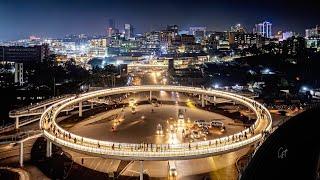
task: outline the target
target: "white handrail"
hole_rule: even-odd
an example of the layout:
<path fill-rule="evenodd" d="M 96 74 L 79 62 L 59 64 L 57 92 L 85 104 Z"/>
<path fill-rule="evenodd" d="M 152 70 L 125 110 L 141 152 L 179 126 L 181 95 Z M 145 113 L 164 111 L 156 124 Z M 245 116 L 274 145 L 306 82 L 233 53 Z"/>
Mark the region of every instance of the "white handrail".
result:
<path fill-rule="evenodd" d="M 205 154 L 210 155 L 242 147 L 258 140 L 263 136 L 264 131 L 271 131 L 272 120 L 271 115 L 265 107 L 259 103 L 249 98 L 235 94 L 227 92 L 215 90 L 207 90 L 199 88 L 179 86 L 167 86 L 149 85 L 147 86 L 135 86 L 115 88 L 96 91 L 83 94 L 77 97 L 73 97 L 65 99 L 49 107 L 42 115 L 40 121 L 40 126 L 44 131 L 44 135 L 55 143 L 77 150 L 110 156 L 123 157 L 134 157 L 135 159 L 140 158 L 145 160 L 159 157 L 166 158 L 178 158 L 184 156 L 204 156 Z M 108 141 L 101 141 L 94 139 L 83 137 L 69 132 L 60 127 L 55 121 L 57 116 L 65 107 L 74 105 L 80 102 L 99 97 L 131 92 L 154 91 L 161 91 L 159 90 L 174 91 L 208 95 L 220 97 L 232 100 L 244 105 L 254 111 L 257 117 L 257 119 L 253 125 L 246 129 L 238 133 L 217 139 L 198 142 L 176 144 L 172 145 L 164 144 L 157 144 L 150 147 L 150 151 L 141 148 L 142 144 L 126 143 L 119 143 Z M 262 125 L 262 121 L 267 121 L 267 125 L 258 130 L 258 126 Z M 248 134 L 248 138 L 243 138 L 244 134 Z M 145 151 L 138 153 L 142 149 Z M 253 131 L 256 133 L 251 133 Z"/>

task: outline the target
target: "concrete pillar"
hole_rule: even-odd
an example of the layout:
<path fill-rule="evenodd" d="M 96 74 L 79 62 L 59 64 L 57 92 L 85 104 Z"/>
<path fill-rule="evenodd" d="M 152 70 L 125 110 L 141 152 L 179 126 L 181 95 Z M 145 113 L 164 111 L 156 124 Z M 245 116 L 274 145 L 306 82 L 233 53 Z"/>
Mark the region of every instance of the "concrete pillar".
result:
<path fill-rule="evenodd" d="M 150 102 L 152 99 L 152 91 L 150 91 L 149 100 Z"/>
<path fill-rule="evenodd" d="M 237 102 L 233 101 L 233 105 L 236 105 L 236 103 Z"/>
<path fill-rule="evenodd" d="M 19 161 L 20 167 L 23 167 L 23 142 L 21 142 L 20 145 L 20 150 L 19 157 Z"/>
<path fill-rule="evenodd" d="M 46 157 L 51 157 L 52 153 L 52 141 L 51 143 L 48 139 L 47 141 L 46 148 Z"/>
<path fill-rule="evenodd" d="M 46 106 L 44 106 L 43 109 L 44 112 L 46 110 Z"/>
<path fill-rule="evenodd" d="M 205 105 L 208 105 L 209 98 L 207 94 L 206 96 L 205 103 Z"/>
<path fill-rule="evenodd" d="M 143 180 L 143 161 L 140 161 L 140 180 Z"/>
<path fill-rule="evenodd" d="M 19 127 L 19 117 L 16 117 L 15 122 L 15 129 L 18 129 Z"/>
<path fill-rule="evenodd" d="M 82 102 L 79 102 L 79 117 L 82 117 Z"/>
<path fill-rule="evenodd" d="M 205 107 L 204 99 L 204 95 L 202 93 L 201 98 L 201 103 L 202 107 Z"/>
<path fill-rule="evenodd" d="M 216 96 L 214 96 L 213 99 L 214 105 L 216 105 Z"/>
<path fill-rule="evenodd" d="M 91 103 L 91 108 L 92 110 L 94 105 L 92 101 Z"/>

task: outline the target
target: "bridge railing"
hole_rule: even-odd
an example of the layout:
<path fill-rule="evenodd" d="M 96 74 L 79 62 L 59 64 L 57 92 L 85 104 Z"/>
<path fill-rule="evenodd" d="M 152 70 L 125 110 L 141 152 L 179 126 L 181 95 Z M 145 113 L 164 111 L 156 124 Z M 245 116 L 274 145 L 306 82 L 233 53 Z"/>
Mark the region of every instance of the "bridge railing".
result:
<path fill-rule="evenodd" d="M 69 132 L 65 130 L 55 123 L 55 119 L 61 110 L 65 107 L 79 102 L 85 100 L 102 95 L 109 95 L 113 93 L 108 93 L 102 91 L 93 92 L 82 95 L 77 98 L 70 98 L 63 101 L 54 105 L 47 109 L 45 113 L 41 116 L 42 122 L 39 124 L 45 129 L 45 135 L 49 135 L 51 130 L 51 134 L 56 134 L 51 138 L 54 140 L 65 143 L 69 143 L 81 146 L 86 146 L 94 148 L 98 146 L 102 146 L 114 149 L 116 145 L 117 146 L 127 149 L 134 149 L 142 144 L 117 143 L 108 141 L 100 141 L 93 139 L 82 137 Z M 213 90 L 206 90 L 199 88 L 189 88 L 177 86 L 178 87 L 172 87 L 171 85 L 170 90 L 173 91 L 183 91 L 187 92 L 189 91 L 202 94 L 214 95 L 232 99 L 239 103 L 243 104 L 253 110 L 257 116 L 257 120 L 251 127 L 233 135 L 216 139 L 216 140 L 205 141 L 189 143 L 185 143 L 170 145 L 170 152 L 180 151 L 184 151 L 187 147 L 205 147 L 214 144 L 218 141 L 220 145 L 222 143 L 228 144 L 229 142 L 240 144 L 236 141 L 238 140 L 234 141 L 235 138 L 238 139 L 246 134 L 251 137 L 248 139 L 256 139 L 253 137 L 258 137 L 251 132 L 256 129 L 262 119 L 269 121 L 269 125 L 265 128 L 268 130 L 272 120 L 269 112 L 259 103 L 249 98 L 226 92 L 219 91 Z M 110 89 L 110 91 L 120 93 L 124 93 L 131 90 L 134 91 L 134 87 L 129 88 L 118 88 Z M 159 90 L 159 86 L 158 88 L 151 88 L 155 86 L 151 86 L 146 89 L 141 89 L 145 91 L 155 90 L 155 89 Z M 64 139 L 68 136 L 69 141 Z M 249 142 L 247 138 L 244 142 Z M 159 145 L 165 147 L 167 145 Z"/>
<path fill-rule="evenodd" d="M 252 143 L 260 139 L 262 135 L 258 134 L 248 139 L 228 144 L 223 144 L 216 146 L 216 145 L 196 147 L 188 148 L 184 148 L 177 150 L 178 149 L 155 150 L 155 147 L 153 150 L 143 151 L 125 147 L 117 148 L 111 149 L 113 148 L 102 146 L 104 145 L 96 146 L 92 146 L 85 144 L 76 143 L 68 141 L 58 138 L 51 134 L 46 131 L 44 131 L 45 136 L 55 143 L 59 144 L 66 147 L 85 152 L 103 155 L 119 157 L 124 157 L 135 158 L 133 157 L 140 158 L 166 158 L 164 159 L 171 158 L 176 158 L 190 156 L 200 157 L 203 155 L 208 155 L 231 150 L 240 148 L 244 146 Z"/>
<path fill-rule="evenodd" d="M 48 99 L 37 103 L 20 108 L 12 110 L 9 112 L 9 116 L 14 116 L 26 113 L 30 113 L 29 112 L 34 110 L 31 109 L 35 109 L 35 108 L 43 106 L 43 105 L 56 102 L 58 100 L 66 98 L 73 96 L 75 95 L 70 94 L 66 94 L 68 95 L 59 96 Z"/>
<path fill-rule="evenodd" d="M 14 130 L 15 128 L 15 124 L 7 124 L 9 125 L 1 126 L 0 129 L 0 133 L 2 133 Z"/>
<path fill-rule="evenodd" d="M 4 144 L 12 142 L 18 142 L 27 138 L 30 137 L 43 133 L 42 132 L 41 130 L 32 131 L 34 130 L 30 131 L 26 131 L 17 133 L 12 135 L 2 136 L 0 138 L 0 144 Z"/>

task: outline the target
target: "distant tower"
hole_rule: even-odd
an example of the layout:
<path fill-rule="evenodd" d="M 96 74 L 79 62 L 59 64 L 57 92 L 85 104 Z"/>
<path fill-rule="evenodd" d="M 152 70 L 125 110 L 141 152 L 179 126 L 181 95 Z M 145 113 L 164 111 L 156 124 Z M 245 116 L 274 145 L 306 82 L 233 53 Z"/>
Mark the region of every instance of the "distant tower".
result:
<path fill-rule="evenodd" d="M 126 24 L 124 25 L 125 33 L 125 37 L 126 39 L 133 38 L 134 37 L 133 26 L 130 24 Z"/>
<path fill-rule="evenodd" d="M 116 29 L 115 24 L 115 20 L 113 19 L 109 19 L 107 30 L 107 34 L 109 38 L 110 37 L 114 34 L 117 33 L 118 30 Z"/>
<path fill-rule="evenodd" d="M 15 77 L 14 82 L 19 84 L 20 86 L 23 85 L 24 81 L 23 83 L 23 63 L 15 63 Z"/>
<path fill-rule="evenodd" d="M 235 24 L 237 25 L 231 26 L 230 30 L 231 28 L 231 32 L 245 33 L 246 32 L 244 27 L 240 24 Z"/>
<path fill-rule="evenodd" d="M 253 33 L 256 33 L 262 36 L 262 37 L 271 38 L 272 36 L 272 24 L 269 22 L 265 21 L 261 23 L 255 25 L 255 30 L 254 28 L 255 32 Z"/>

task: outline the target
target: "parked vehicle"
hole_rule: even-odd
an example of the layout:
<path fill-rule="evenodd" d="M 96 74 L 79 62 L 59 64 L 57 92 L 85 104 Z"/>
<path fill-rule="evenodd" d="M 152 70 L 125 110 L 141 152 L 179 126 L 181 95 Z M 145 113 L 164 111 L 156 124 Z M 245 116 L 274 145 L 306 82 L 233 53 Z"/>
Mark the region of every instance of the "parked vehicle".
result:
<path fill-rule="evenodd" d="M 224 128 L 224 123 L 223 122 L 214 120 L 215 121 L 211 121 L 211 126 L 213 127 L 220 128 Z"/>

